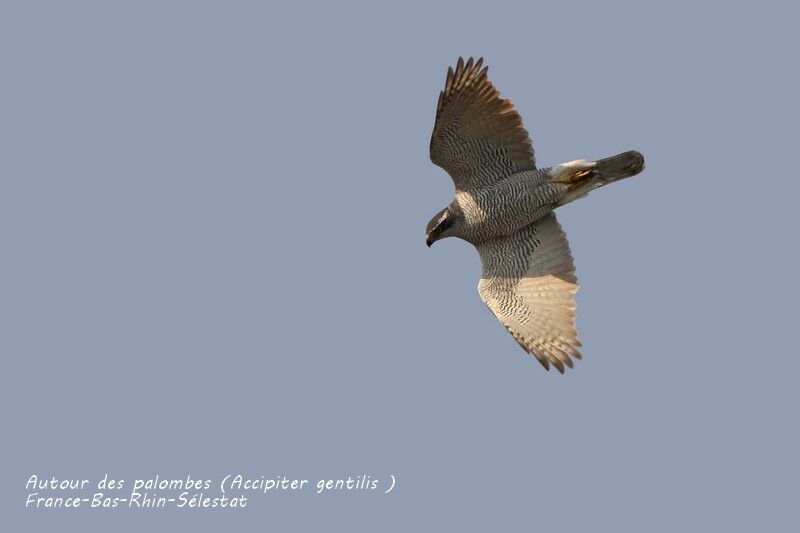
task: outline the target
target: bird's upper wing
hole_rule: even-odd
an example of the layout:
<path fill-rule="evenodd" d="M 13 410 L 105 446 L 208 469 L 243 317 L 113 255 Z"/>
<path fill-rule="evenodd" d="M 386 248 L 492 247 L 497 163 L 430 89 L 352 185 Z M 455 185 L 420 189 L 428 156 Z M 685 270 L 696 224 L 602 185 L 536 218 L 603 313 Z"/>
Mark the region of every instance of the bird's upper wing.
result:
<path fill-rule="evenodd" d="M 575 327 L 575 307 L 574 298 L 578 285 L 567 239 L 554 214 L 549 214 L 535 223 L 525 227 L 508 236 L 497 238 L 477 246 L 482 262 L 482 276 L 478 287 L 481 298 L 522 347 L 537 358 L 546 369 L 551 363 L 563 374 L 565 365 L 573 368 L 571 357 L 581 358 Z"/>
<path fill-rule="evenodd" d="M 465 63 L 460 57 L 454 70 L 449 67 L 444 90 L 440 94 L 437 106 L 436 119 L 430 145 L 430 157 L 433 162 L 447 171 L 454 181 L 457 190 L 467 190 L 492 183 L 510 174 L 536 168 L 532 143 L 519 115 L 511 101 L 500 97 L 499 92 L 487 78 L 488 67 L 482 68 L 483 58 L 474 63 L 472 57 Z"/>

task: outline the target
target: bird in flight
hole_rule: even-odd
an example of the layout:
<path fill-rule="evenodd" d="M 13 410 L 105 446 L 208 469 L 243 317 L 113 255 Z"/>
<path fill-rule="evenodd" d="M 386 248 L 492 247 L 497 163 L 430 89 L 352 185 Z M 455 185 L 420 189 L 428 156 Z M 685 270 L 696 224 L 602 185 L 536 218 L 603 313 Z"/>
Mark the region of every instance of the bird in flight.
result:
<path fill-rule="evenodd" d="M 578 286 L 568 241 L 554 214 L 556 208 L 583 197 L 596 188 L 640 173 L 644 167 L 644 158 L 639 152 L 631 151 L 595 161 L 576 160 L 552 167 L 537 169 L 531 140 L 512 101 L 502 98 L 488 78 L 483 59 L 459 59 L 456 67 L 448 69 L 444 89 L 439 96 L 430 147 L 430 160 L 449 174 L 455 184 L 455 199 L 431 219 L 426 228 L 426 245 L 447 237 L 461 238 L 477 247 L 483 270 L 478 286 L 480 296 L 518 343 L 547 369 L 553 364 L 561 373 L 581 356 L 575 326 L 575 296 Z"/>

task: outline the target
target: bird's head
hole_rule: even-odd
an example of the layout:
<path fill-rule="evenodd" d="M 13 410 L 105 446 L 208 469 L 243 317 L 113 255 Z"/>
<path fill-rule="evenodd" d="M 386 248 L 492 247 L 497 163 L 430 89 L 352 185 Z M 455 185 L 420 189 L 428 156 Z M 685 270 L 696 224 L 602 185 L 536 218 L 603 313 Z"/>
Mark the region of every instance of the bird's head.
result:
<path fill-rule="evenodd" d="M 435 215 L 429 222 L 426 229 L 426 243 L 429 248 L 434 242 L 447 237 L 454 236 L 462 218 L 461 210 L 459 209 L 457 204 L 452 204 L 447 207 Z"/>

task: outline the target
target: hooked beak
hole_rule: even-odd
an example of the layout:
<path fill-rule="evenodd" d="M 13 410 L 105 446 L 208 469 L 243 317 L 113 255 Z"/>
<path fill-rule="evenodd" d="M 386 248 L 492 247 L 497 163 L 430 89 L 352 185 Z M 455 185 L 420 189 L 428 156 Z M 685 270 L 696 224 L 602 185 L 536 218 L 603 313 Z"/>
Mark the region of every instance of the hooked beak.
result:
<path fill-rule="evenodd" d="M 426 237 L 426 246 L 430 248 L 434 241 L 431 235 L 429 233 Z"/>

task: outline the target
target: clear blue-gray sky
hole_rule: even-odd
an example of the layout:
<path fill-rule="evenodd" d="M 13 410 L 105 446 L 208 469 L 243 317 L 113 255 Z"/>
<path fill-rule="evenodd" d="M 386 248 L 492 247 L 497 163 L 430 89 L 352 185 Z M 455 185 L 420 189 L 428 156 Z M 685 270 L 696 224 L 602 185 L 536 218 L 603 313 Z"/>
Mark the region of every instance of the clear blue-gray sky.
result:
<path fill-rule="evenodd" d="M 263 2 L 14 2 L 0 7 L 1 96 L 0 103 L 0 297 L 3 435 L 2 520 L 11 530 L 138 531 L 148 530 L 401 531 L 797 531 L 799 352 L 793 336 L 797 316 L 798 136 L 797 10 L 762 2 L 750 7 L 705 4 L 436 2 L 291 4 L 280 7 Z M 435 104 L 447 68 L 460 55 L 483 55 L 498 89 L 514 100 L 532 136 L 540 166 L 638 149 L 646 155 L 647 171 L 560 210 L 580 278 L 578 326 L 586 358 L 565 376 L 547 372 L 520 350 L 476 295 L 480 263 L 471 246 L 453 239 L 425 248 L 424 224 L 452 198 L 452 183 L 427 157 Z M 244 511 L 36 511 L 24 509 L 25 481 L 31 473 L 61 477 L 215 477 L 231 472 L 309 478 L 396 474 L 393 494 L 280 495 L 254 499 Z"/>

